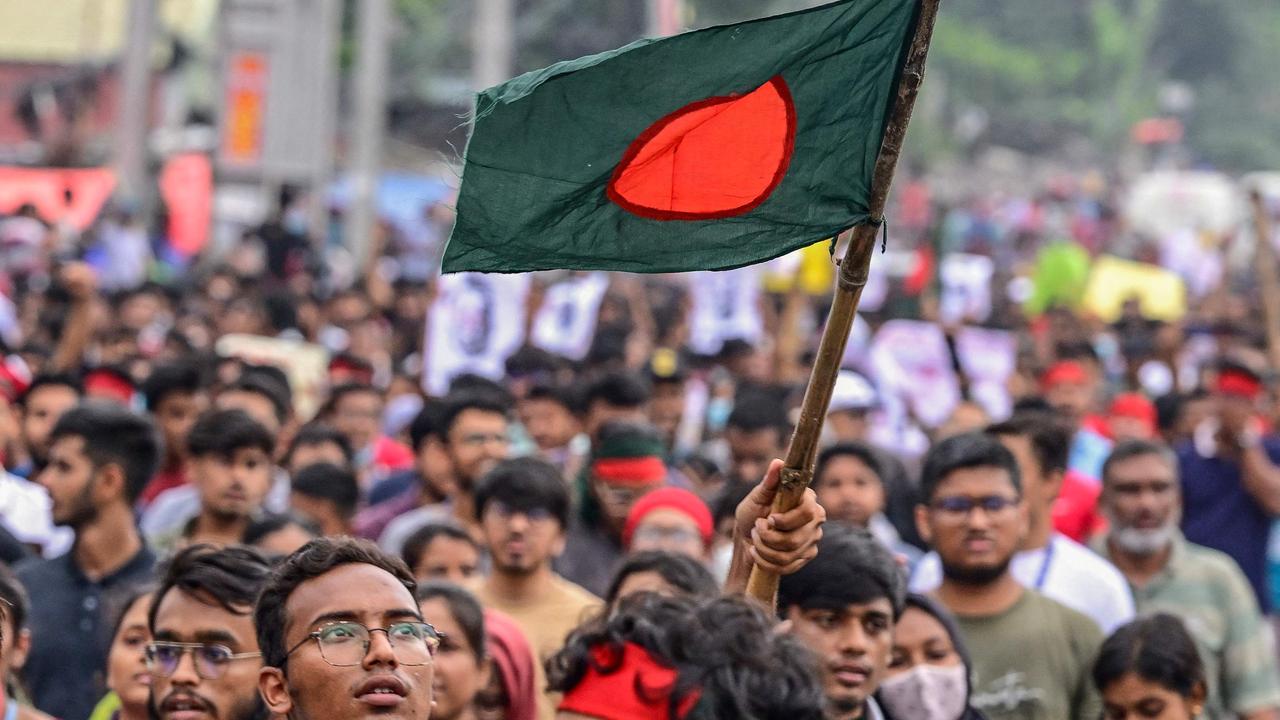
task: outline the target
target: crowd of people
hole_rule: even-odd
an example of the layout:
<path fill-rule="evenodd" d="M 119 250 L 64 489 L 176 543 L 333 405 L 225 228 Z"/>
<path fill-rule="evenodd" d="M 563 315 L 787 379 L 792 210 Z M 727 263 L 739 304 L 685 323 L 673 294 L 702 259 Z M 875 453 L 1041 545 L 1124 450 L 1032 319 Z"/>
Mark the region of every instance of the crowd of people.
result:
<path fill-rule="evenodd" d="M 922 182 L 908 182 L 891 221 L 926 269 L 955 252 L 994 259 L 985 302 L 954 304 L 938 277 L 907 277 L 861 318 L 873 333 L 905 318 L 936 330 L 949 393 L 910 398 L 911 385 L 939 387 L 934 365 L 913 367 L 902 352 L 855 335 L 835 389 L 810 490 L 798 509 L 776 514 L 771 506 L 827 301 L 805 289 L 813 254 L 754 270 L 680 277 L 557 273 L 509 279 L 401 274 L 390 246 L 361 278 L 317 271 L 313 249 L 288 221 L 289 210 L 245 236 L 226 259 L 194 257 L 169 274 L 109 273 L 85 245 L 5 263 L 0 372 L 0 662 L 5 720 L 169 720 L 391 716 L 459 720 L 578 718 L 824 718 L 828 720 L 1084 720 L 1134 718 L 1280 718 L 1269 538 L 1280 509 L 1280 413 L 1251 282 L 1225 268 L 1209 299 L 1181 321 L 1152 320 L 1135 301 L 1108 324 L 1062 300 L 1025 314 L 1004 291 L 1008 270 L 1056 241 L 1096 254 L 1128 237 L 1102 195 L 1057 191 L 1027 199 L 938 207 Z M 981 324 L 1014 339 L 1007 370 L 994 384 L 965 332 Z M 753 566 L 781 575 L 775 613 L 743 598 Z M 42 249 L 65 243 L 61 229 L 27 213 L 0 223 L 40 235 Z"/>

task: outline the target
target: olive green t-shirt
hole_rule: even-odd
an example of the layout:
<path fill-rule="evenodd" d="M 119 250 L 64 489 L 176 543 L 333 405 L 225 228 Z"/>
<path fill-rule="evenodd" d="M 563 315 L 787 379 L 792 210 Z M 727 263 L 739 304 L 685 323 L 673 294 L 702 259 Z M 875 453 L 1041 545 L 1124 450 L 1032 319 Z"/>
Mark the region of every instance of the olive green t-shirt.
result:
<path fill-rule="evenodd" d="M 1104 638 L 1097 625 L 1088 617 L 1028 588 L 1014 605 L 1002 613 L 990 616 L 958 616 L 957 620 L 973 664 L 973 688 L 972 705 L 986 714 L 990 720 L 1097 720 L 1101 714 L 1101 700 L 1092 685 L 1089 671 Z"/>

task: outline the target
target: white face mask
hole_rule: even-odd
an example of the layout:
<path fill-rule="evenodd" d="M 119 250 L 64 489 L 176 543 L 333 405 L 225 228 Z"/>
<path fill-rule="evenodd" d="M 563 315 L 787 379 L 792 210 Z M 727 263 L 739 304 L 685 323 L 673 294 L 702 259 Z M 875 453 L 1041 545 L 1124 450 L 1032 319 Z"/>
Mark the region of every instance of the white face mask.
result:
<path fill-rule="evenodd" d="M 879 693 L 881 704 L 890 716 L 912 720 L 959 720 L 966 708 L 967 684 L 966 668 L 962 665 L 947 667 L 932 665 L 920 665 L 907 672 L 885 680 L 880 684 Z"/>

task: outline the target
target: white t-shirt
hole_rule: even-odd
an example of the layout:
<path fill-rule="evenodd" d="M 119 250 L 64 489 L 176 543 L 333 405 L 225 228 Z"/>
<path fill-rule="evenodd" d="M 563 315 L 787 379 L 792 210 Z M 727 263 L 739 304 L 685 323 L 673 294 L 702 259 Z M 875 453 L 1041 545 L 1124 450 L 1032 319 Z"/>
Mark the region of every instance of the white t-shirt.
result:
<path fill-rule="evenodd" d="M 1016 553 L 1011 563 L 1011 572 L 1023 586 L 1037 590 L 1048 597 L 1088 616 L 1096 622 L 1106 635 L 1135 617 L 1135 606 L 1128 584 L 1119 570 L 1084 546 L 1063 535 L 1055 534 L 1046 548 Z M 935 552 L 929 552 L 916 566 L 909 584 L 912 592 L 927 593 L 936 589 L 942 582 L 941 563 Z"/>

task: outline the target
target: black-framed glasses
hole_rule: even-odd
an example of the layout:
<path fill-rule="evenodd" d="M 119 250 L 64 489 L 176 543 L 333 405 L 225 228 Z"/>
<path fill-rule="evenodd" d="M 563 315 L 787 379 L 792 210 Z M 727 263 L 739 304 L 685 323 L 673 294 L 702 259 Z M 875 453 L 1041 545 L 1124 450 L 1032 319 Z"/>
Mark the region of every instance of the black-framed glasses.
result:
<path fill-rule="evenodd" d="M 238 660 L 262 657 L 260 652 L 235 653 L 229 648 L 221 644 L 156 641 L 147 645 L 145 649 L 145 658 L 148 669 L 154 675 L 162 677 L 171 677 L 176 671 L 183 655 L 190 651 L 198 676 L 204 680 L 214 680 L 220 678 L 226 671 L 231 662 Z"/>
<path fill-rule="evenodd" d="M 990 517 L 1000 515 L 1007 510 L 1018 505 L 1020 501 L 1017 497 L 1012 498 L 1000 495 L 991 495 L 983 497 L 949 496 L 937 499 L 931 504 L 932 508 L 949 519 L 956 520 L 962 520 L 968 518 L 975 508 L 980 508 Z"/>
<path fill-rule="evenodd" d="M 318 646 L 322 657 L 328 664 L 335 666 L 354 666 L 362 663 L 368 652 L 373 632 L 383 632 L 386 636 L 398 663 L 409 666 L 430 664 L 444 636 L 426 622 L 410 621 L 392 623 L 384 628 L 370 628 L 352 620 L 327 624 L 310 633 L 286 653 L 286 658 L 314 638 Z"/>

